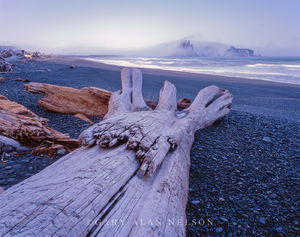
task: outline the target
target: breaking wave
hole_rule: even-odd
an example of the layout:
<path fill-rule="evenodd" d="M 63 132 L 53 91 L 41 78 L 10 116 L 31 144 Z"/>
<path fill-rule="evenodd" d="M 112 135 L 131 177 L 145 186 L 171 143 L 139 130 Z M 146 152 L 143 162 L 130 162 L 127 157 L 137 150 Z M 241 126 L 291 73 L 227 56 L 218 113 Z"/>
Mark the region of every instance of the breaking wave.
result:
<path fill-rule="evenodd" d="M 95 61 L 107 64 L 129 67 L 151 68 L 156 69 L 171 70 L 204 74 L 209 74 L 225 76 L 247 78 L 265 80 L 284 83 L 300 84 L 300 58 L 290 58 L 262 57 L 240 58 L 205 58 L 201 57 L 181 58 L 169 57 L 171 58 L 148 57 L 150 58 L 145 57 L 105 56 L 92 56 L 84 59 L 88 60 Z"/>

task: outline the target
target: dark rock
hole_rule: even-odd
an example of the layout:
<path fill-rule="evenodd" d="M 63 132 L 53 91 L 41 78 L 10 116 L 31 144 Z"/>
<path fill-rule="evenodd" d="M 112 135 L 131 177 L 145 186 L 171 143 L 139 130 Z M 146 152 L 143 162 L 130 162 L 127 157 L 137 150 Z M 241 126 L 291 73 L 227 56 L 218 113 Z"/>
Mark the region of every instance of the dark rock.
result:
<path fill-rule="evenodd" d="M 226 52 L 226 56 L 235 57 L 245 57 L 254 56 L 254 51 L 250 49 L 246 49 L 236 48 L 233 46 L 231 46 Z"/>
<path fill-rule="evenodd" d="M 18 180 L 15 178 L 8 178 L 7 181 L 9 183 L 14 183 Z"/>
<path fill-rule="evenodd" d="M 11 64 L 6 61 L 4 57 L 0 56 L 0 72 L 8 72 L 12 71 L 12 69 Z"/>
<path fill-rule="evenodd" d="M 12 52 L 8 50 L 4 50 L 0 52 L 0 54 L 3 58 L 7 58 L 13 56 Z"/>

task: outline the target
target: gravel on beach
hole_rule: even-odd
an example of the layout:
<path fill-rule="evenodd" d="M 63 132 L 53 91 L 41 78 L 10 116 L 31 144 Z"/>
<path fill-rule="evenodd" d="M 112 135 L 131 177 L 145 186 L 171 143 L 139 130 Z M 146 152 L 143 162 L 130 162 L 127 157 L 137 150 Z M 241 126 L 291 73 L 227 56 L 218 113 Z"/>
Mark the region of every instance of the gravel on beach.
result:
<path fill-rule="evenodd" d="M 257 236 L 296 236 L 300 234 L 299 197 L 300 189 L 299 185 L 300 131 L 300 122 L 234 110 L 219 123 L 196 133 L 194 142 L 191 152 L 191 162 L 189 197 L 187 208 L 187 236 Z M 27 65 L 19 65 L 19 71 L 2 76 L 13 78 L 20 77 L 32 81 L 49 83 L 79 88 L 95 85 L 101 87 L 95 78 L 87 79 L 89 70 L 95 73 L 114 75 L 119 78 L 119 72 L 107 72 L 107 70 L 83 68 L 77 67 L 73 69 L 52 63 L 44 62 L 32 62 Z M 35 95 L 23 91 L 24 82 L 6 81 L 0 84 L 0 94 L 4 95 L 9 99 L 22 104 L 40 116 L 49 119 L 50 126 L 73 137 L 77 137 L 89 124 L 71 115 L 56 114 L 42 109 L 37 104 L 37 100 L 43 95 Z M 40 171 L 60 158 L 60 156 L 52 158 L 28 154 L 16 157 L 12 156 L 5 158 L 5 162 L 0 162 L 0 186 L 6 189 Z M 119 85 L 113 80 L 110 85 L 104 76 L 102 88 L 112 90 L 118 89 Z M 91 118 L 96 122 L 101 118 Z M 72 80 L 72 76 L 76 74 L 76 79 Z"/>

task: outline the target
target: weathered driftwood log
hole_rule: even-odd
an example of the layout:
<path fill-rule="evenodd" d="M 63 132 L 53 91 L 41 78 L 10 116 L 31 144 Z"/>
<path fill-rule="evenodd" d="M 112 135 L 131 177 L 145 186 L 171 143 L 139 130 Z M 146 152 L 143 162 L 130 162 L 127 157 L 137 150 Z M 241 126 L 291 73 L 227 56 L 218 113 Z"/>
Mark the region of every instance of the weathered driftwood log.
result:
<path fill-rule="evenodd" d="M 28 146 L 35 146 L 39 145 L 43 142 L 59 143 L 70 147 L 74 147 L 78 146 L 78 139 L 72 139 L 66 134 L 64 134 L 49 127 L 47 123 L 47 119 L 38 116 L 23 106 L 15 102 L 9 100 L 4 96 L 0 94 L 0 135 L 13 139 L 19 142 L 23 145 Z"/>
<path fill-rule="evenodd" d="M 195 131 L 208 126 L 229 112 L 232 100 L 230 93 L 215 86 L 211 86 L 201 90 L 190 107 L 180 113 L 176 109 L 176 88 L 170 83 L 166 81 L 160 93 L 159 103 L 155 110 L 150 109 L 144 102 L 141 91 L 142 83 L 142 73 L 137 70 L 123 69 L 122 74 L 122 91 L 113 94 L 110 100 L 108 113 L 102 122 L 94 125 L 82 133 L 80 137 L 82 143 L 87 146 L 74 151 L 36 175 L 12 187 L 0 195 L 0 235 L 41 236 L 172 236 L 185 236 L 185 212 L 188 194 L 189 171 L 190 165 L 190 151 Z"/>
<path fill-rule="evenodd" d="M 80 89 L 76 89 L 69 87 L 59 86 L 43 83 L 31 83 L 24 85 L 26 91 L 33 93 L 44 94 L 45 96 L 37 102 L 42 107 L 48 110 L 60 113 L 73 114 L 82 119 L 91 123 L 87 118 L 81 115 L 90 116 L 98 116 L 102 117 L 105 116 L 108 110 L 108 105 L 110 97 L 112 92 L 97 88 L 93 87 L 86 88 Z M 179 109 L 187 108 L 190 104 L 190 100 L 185 98 L 178 101 L 177 105 Z M 153 109 L 157 106 L 157 102 L 145 100 L 146 104 Z"/>
<path fill-rule="evenodd" d="M 88 116 L 99 116 L 103 117 L 107 112 L 108 108 L 108 104 L 111 94 L 111 92 L 102 89 L 90 87 L 90 88 L 77 89 L 69 87 L 59 86 L 49 84 L 41 83 L 30 83 L 25 85 L 24 86 L 26 91 L 33 93 L 46 94 L 43 98 L 38 101 L 39 105 L 51 111 L 68 114 L 82 114 Z"/>

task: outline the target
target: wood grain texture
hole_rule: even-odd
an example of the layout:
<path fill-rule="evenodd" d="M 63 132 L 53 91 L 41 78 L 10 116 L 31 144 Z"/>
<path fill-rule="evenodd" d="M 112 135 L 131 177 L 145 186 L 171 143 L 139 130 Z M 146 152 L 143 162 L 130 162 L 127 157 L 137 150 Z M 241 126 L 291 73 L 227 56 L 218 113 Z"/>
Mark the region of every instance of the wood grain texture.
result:
<path fill-rule="evenodd" d="M 190 150 L 193 142 L 194 132 L 209 125 L 229 112 L 232 97 L 229 92 L 213 86 L 201 90 L 192 105 L 187 109 L 178 113 L 176 109 L 176 89 L 170 82 L 165 82 L 157 108 L 153 110 L 143 102 L 141 93 L 142 77 L 140 70 L 124 69 L 122 73 L 122 91 L 113 93 L 110 99 L 108 112 L 103 121 L 92 126 L 81 134 L 80 140 L 84 146 L 74 151 L 32 177 L 12 187 L 0 195 L 0 235 L 9 236 L 171 236 L 185 236 L 185 212 L 188 194 L 190 159 Z"/>
<path fill-rule="evenodd" d="M 59 86 L 43 83 L 31 83 L 24 85 L 26 91 L 33 93 L 44 94 L 45 96 L 41 99 L 38 102 L 40 106 L 54 112 L 70 114 L 82 114 L 88 116 L 104 116 L 107 112 L 108 108 L 108 104 L 111 94 L 111 92 L 102 89 L 91 87 L 89 88 L 77 89 L 69 87 Z"/>
<path fill-rule="evenodd" d="M 74 147 L 78 146 L 78 139 L 72 139 L 67 135 L 53 129 L 48 126 L 48 120 L 44 118 L 40 117 L 29 110 L 22 105 L 15 102 L 9 100 L 4 96 L 0 94 L 0 135 L 13 139 L 19 142 L 23 145 L 31 147 L 39 145 L 43 142 L 47 141 L 51 143 L 58 143 L 63 144 L 67 146 Z"/>

